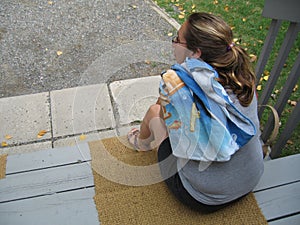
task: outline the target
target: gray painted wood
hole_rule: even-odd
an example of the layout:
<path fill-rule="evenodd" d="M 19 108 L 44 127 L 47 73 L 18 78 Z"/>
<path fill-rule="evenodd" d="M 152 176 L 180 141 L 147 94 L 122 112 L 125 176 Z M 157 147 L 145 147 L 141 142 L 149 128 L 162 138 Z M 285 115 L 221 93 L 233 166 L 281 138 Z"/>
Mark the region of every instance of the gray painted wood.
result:
<path fill-rule="evenodd" d="M 270 73 L 270 77 L 267 82 L 260 96 L 259 101 L 259 105 L 263 105 L 267 104 L 273 90 L 275 86 L 281 71 L 292 47 L 297 37 L 297 35 L 300 29 L 300 24 L 292 23 L 291 23 L 285 35 L 285 37 L 275 62 Z M 260 109 L 258 114 L 260 119 L 261 118 L 263 110 L 264 109 Z"/>
<path fill-rule="evenodd" d="M 259 206 L 267 220 L 271 220 L 272 219 L 277 218 L 294 213 L 298 213 L 300 210 L 300 182 L 296 182 L 288 185 L 281 186 L 276 188 L 268 189 L 264 191 L 256 192 L 254 194 Z"/>
<path fill-rule="evenodd" d="M 285 37 L 282 43 L 275 62 L 272 66 L 271 75 L 259 97 L 259 105 L 264 105 L 268 103 L 275 86 L 280 75 L 285 62 L 292 48 L 300 30 L 300 16 L 299 12 L 300 4 L 300 0 L 265 0 L 264 8 L 261 16 L 267 17 L 272 19 L 269 30 L 263 47 L 257 62 L 255 71 L 257 78 L 257 85 L 268 61 L 270 54 L 273 49 L 274 43 L 278 35 L 282 22 L 289 22 L 289 28 L 285 33 Z M 275 104 L 275 108 L 280 116 L 284 106 L 289 98 L 292 90 L 297 82 L 297 74 L 299 74 L 299 55 L 297 59 L 294 63 L 293 69 L 288 78 L 285 86 L 279 98 Z M 280 155 L 282 148 L 286 143 L 288 139 L 292 134 L 295 127 L 288 124 L 285 127 L 285 131 L 280 133 L 284 135 L 275 143 L 274 151 L 270 154 L 273 159 Z M 261 136 L 263 141 L 267 141 L 273 129 L 273 116 L 271 114 L 267 122 L 266 122 Z M 258 111 L 258 117 L 261 119 L 265 108 L 260 108 Z"/>
<path fill-rule="evenodd" d="M 292 112 L 288 120 L 284 129 L 281 133 L 278 140 L 275 145 L 271 153 L 271 157 L 276 157 L 280 155 L 281 151 L 285 144 L 291 136 L 293 131 L 298 125 L 300 121 L 300 116 L 299 118 L 300 112 L 300 101 L 298 101 L 296 106 Z"/>
<path fill-rule="evenodd" d="M 262 13 L 264 17 L 280 19 L 281 20 L 286 20 L 296 22 L 300 22 L 300 16 L 299 12 L 300 6 L 300 1 L 298 0 L 265 0 L 265 4 L 264 6 L 263 13 Z"/>
<path fill-rule="evenodd" d="M 54 193 L 69 190 L 86 187 L 94 185 L 93 175 L 89 163 L 80 163 L 82 164 L 77 164 L 53 168 L 12 175 L 8 176 L 4 179 L 0 179 L 0 203 L 5 201 L 9 201 L 17 199 L 32 197 L 42 195 L 50 195 Z"/>
<path fill-rule="evenodd" d="M 255 70 L 256 78 L 256 85 L 259 83 L 260 79 L 271 53 L 272 49 L 281 25 L 281 21 L 273 19 L 271 22 L 267 36 L 265 39 L 264 44 L 257 62 Z"/>
<path fill-rule="evenodd" d="M 264 163 L 265 167 L 264 173 L 261 178 L 260 181 L 256 187 L 255 186 L 254 192 L 257 191 L 264 189 L 270 188 L 276 186 L 285 184 L 297 181 L 300 181 L 300 173 L 297 171 L 300 171 L 300 154 L 295 154 L 297 155 L 292 155 L 290 156 L 267 161 Z"/>
<path fill-rule="evenodd" d="M 6 225 L 52 225 L 99 225 L 98 214 L 93 200 L 94 192 L 94 188 L 89 188 L 80 190 L 41 197 L 5 203 L 0 204 L 0 225 Z"/>
<path fill-rule="evenodd" d="M 269 225 L 299 225 L 300 223 L 300 214 L 299 214 L 285 218 L 270 222 L 269 221 Z"/>
<path fill-rule="evenodd" d="M 35 152 L 23 154 L 12 155 L 8 155 L 6 172 L 7 175 L 18 172 L 27 171 L 56 166 L 68 164 L 73 163 L 80 161 L 90 161 L 91 159 L 89 148 L 87 143 L 83 143 L 76 146 L 70 147 L 66 147 L 51 149 L 43 150 Z"/>

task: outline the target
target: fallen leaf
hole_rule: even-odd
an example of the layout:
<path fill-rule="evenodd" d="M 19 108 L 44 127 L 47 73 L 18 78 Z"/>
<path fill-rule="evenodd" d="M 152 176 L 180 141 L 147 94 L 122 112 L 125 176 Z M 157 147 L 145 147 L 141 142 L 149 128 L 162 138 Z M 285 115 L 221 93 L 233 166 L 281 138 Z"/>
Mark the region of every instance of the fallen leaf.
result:
<path fill-rule="evenodd" d="M 293 92 L 296 92 L 298 90 L 298 86 L 297 83 L 293 89 Z"/>
<path fill-rule="evenodd" d="M 216 5 L 218 4 L 218 0 L 214 0 L 213 4 Z"/>
<path fill-rule="evenodd" d="M 258 85 L 257 88 L 258 91 L 262 90 L 262 86 L 260 85 Z"/>
<path fill-rule="evenodd" d="M 48 1 L 48 4 L 51 5 L 53 4 L 53 1 Z"/>
<path fill-rule="evenodd" d="M 48 132 L 46 130 L 42 130 L 38 133 L 37 137 L 39 138 L 41 138 Z"/>
<path fill-rule="evenodd" d="M 169 37 L 173 36 L 173 34 L 174 33 L 170 32 L 167 34 Z"/>
<path fill-rule="evenodd" d="M 245 22 L 246 22 L 246 18 L 242 18 L 242 21 Z"/>
<path fill-rule="evenodd" d="M 227 4 L 224 8 L 225 11 L 228 12 L 229 12 L 229 6 Z"/>
<path fill-rule="evenodd" d="M 253 54 L 251 54 L 249 55 L 250 59 L 250 62 L 255 62 L 257 60 L 257 56 Z"/>
<path fill-rule="evenodd" d="M 287 143 L 288 144 L 292 145 L 293 144 L 295 143 L 291 140 L 288 140 Z"/>
<path fill-rule="evenodd" d="M 82 135 L 84 134 L 80 135 L 79 139 L 81 140 L 79 141 L 82 141 L 86 139 L 86 135 Z"/>
<path fill-rule="evenodd" d="M 239 38 L 234 38 L 233 41 L 234 43 L 239 44 L 240 44 L 241 39 Z"/>
<path fill-rule="evenodd" d="M 179 15 L 178 16 L 179 19 L 184 19 L 185 17 L 185 16 L 181 14 Z"/>
<path fill-rule="evenodd" d="M 57 53 L 57 56 L 59 56 L 63 54 L 63 53 L 64 52 L 60 51 L 55 52 Z"/>
<path fill-rule="evenodd" d="M 1 144 L 2 148 L 3 147 L 9 146 L 8 145 L 4 140 Z"/>
<path fill-rule="evenodd" d="M 269 75 L 265 76 L 263 78 L 266 82 L 269 78 Z"/>
<path fill-rule="evenodd" d="M 288 100 L 288 104 L 292 106 L 296 106 L 297 104 L 297 102 L 296 101 Z"/>
<path fill-rule="evenodd" d="M 192 9 L 195 9 L 196 7 L 196 5 L 194 3 L 192 6 Z"/>
<path fill-rule="evenodd" d="M 7 140 L 12 139 L 12 136 L 10 135 L 5 135 L 5 139 Z"/>

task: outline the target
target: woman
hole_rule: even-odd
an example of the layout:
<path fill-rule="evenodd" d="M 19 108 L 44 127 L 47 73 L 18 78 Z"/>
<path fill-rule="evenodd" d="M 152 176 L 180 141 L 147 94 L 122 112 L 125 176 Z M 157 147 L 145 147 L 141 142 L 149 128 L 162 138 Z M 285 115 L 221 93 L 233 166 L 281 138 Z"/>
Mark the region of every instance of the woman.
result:
<path fill-rule="evenodd" d="M 257 184 L 263 172 L 263 159 L 261 145 L 259 138 L 259 123 L 257 115 L 257 100 L 255 94 L 255 77 L 246 53 L 241 47 L 234 45 L 232 30 L 221 18 L 207 13 L 193 13 L 183 24 L 179 30 L 177 36 L 172 40 L 176 61 L 187 70 L 186 74 L 192 74 L 187 65 L 192 61 L 204 62 L 213 68 L 219 75 L 214 78 L 228 96 L 233 107 L 251 123 L 255 131 L 249 141 L 230 153 L 224 158 L 216 156 L 203 160 L 195 157 L 191 154 L 186 157 L 179 157 L 172 142 L 172 128 L 163 121 L 166 111 L 162 99 L 150 107 L 143 120 L 140 129 L 132 129 L 128 134 L 128 140 L 136 150 L 144 151 L 152 148 L 153 140 L 158 147 L 158 158 L 162 175 L 168 187 L 177 198 L 184 204 L 196 210 L 204 212 L 213 212 L 226 206 L 248 194 Z M 197 73 L 199 87 L 202 87 L 201 69 Z M 162 97 L 171 97 L 162 95 Z"/>

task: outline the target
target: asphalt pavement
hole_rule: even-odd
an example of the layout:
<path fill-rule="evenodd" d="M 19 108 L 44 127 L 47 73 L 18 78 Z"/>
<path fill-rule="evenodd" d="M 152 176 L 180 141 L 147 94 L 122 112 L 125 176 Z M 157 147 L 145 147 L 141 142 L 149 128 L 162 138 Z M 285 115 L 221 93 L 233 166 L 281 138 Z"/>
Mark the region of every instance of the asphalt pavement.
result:
<path fill-rule="evenodd" d="M 174 63 L 170 40 L 170 34 L 175 34 L 177 23 L 167 16 L 150 0 L 106 0 L 102 1 L 76 0 L 72 1 L 64 0 L 43 1 L 37 0 L 1 0 L 0 7 L 0 97 L 5 97 L 36 93 L 80 86 L 103 83 L 109 83 L 113 81 L 154 75 L 158 74 L 170 64 Z"/>

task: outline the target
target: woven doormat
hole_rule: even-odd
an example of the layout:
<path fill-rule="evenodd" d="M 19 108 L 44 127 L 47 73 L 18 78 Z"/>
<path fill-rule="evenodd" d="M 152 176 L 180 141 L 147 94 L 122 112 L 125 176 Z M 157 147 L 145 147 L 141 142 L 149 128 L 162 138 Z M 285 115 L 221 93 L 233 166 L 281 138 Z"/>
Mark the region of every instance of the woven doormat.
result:
<path fill-rule="evenodd" d="M 126 146 L 124 140 L 117 138 L 111 138 L 89 143 L 92 157 L 92 162 L 96 194 L 94 198 L 97 208 L 101 225 L 115 225 L 119 224 L 130 225 L 162 225 L 178 225 L 187 224 L 192 225 L 197 224 L 206 225 L 232 224 L 236 225 L 243 224 L 251 225 L 258 224 L 262 225 L 267 223 L 252 193 L 241 200 L 228 207 L 211 214 L 203 214 L 192 210 L 186 207 L 176 200 L 169 191 L 164 183 L 160 182 L 142 186 L 129 186 L 125 184 L 136 185 L 135 182 L 146 183 L 153 178 L 154 181 L 159 172 L 154 165 L 150 170 L 147 169 L 157 162 L 155 151 L 147 152 L 136 152 Z M 126 167 L 135 168 L 132 170 Z M 117 160 L 112 162 L 112 158 Z"/>
<path fill-rule="evenodd" d="M 4 155 L 0 155 L 0 179 L 5 178 L 6 172 L 6 168 L 7 154 L 2 154 Z"/>

